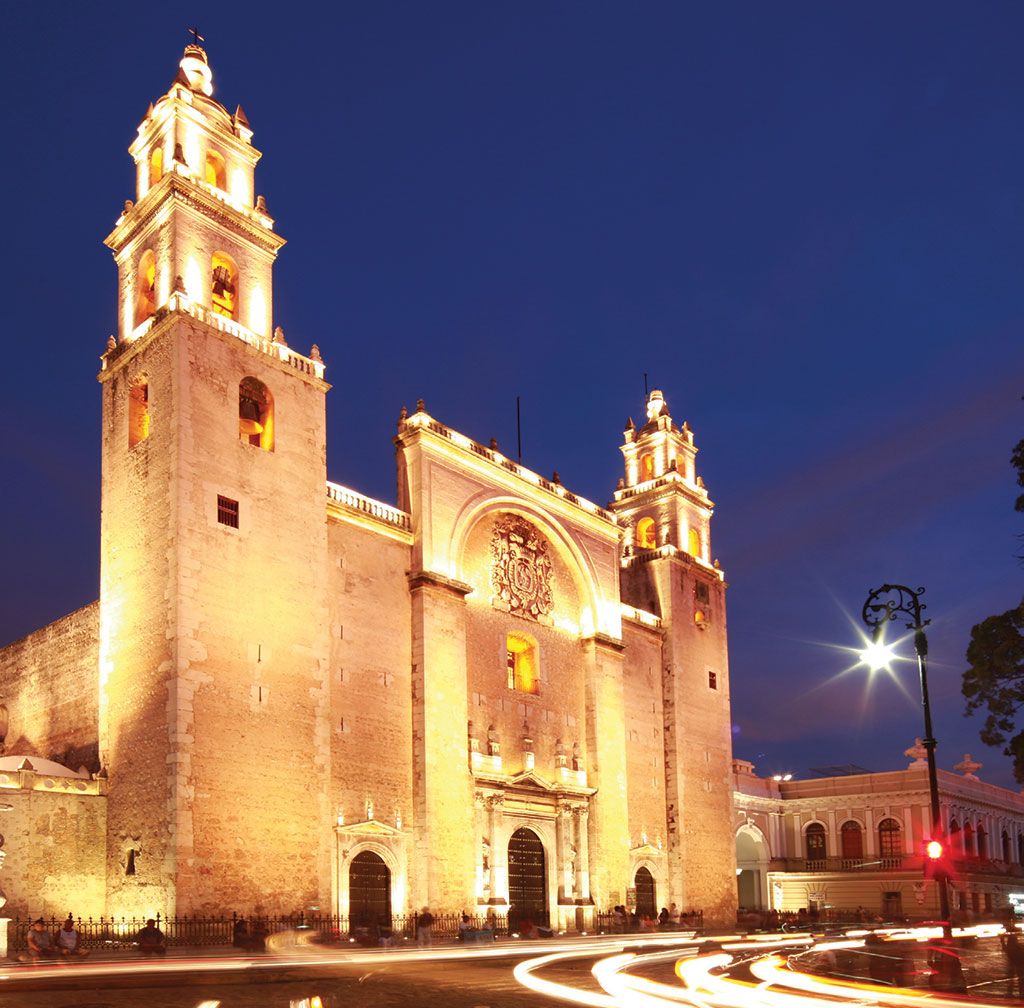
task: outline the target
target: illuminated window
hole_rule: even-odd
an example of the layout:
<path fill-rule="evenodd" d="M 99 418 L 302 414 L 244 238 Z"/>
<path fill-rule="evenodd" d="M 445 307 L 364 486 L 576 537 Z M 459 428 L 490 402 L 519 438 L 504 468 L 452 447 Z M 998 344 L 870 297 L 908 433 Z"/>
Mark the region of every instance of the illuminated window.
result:
<path fill-rule="evenodd" d="M 539 682 L 536 644 L 529 638 L 515 634 L 509 634 L 506 639 L 507 680 L 508 688 L 521 692 L 535 694 L 539 692 Z"/>
<path fill-rule="evenodd" d="M 155 285 L 156 273 L 155 253 L 150 249 L 146 249 L 140 257 L 136 276 L 134 326 L 138 326 L 154 314 L 156 307 Z"/>
<path fill-rule="evenodd" d="M 163 151 L 162 147 L 158 146 L 153 148 L 149 162 L 149 187 L 152 188 L 162 178 L 163 172 Z"/>
<path fill-rule="evenodd" d="M 636 531 L 636 542 L 637 548 L 644 549 L 653 549 L 657 547 L 657 543 L 655 523 L 651 517 L 641 519 L 637 524 Z"/>
<path fill-rule="evenodd" d="M 806 847 L 806 857 L 808 861 L 824 861 L 826 856 L 826 839 L 824 826 L 820 823 L 812 823 L 807 827 L 805 835 Z"/>
<path fill-rule="evenodd" d="M 233 260 L 223 252 L 217 252 L 212 255 L 211 270 L 212 296 L 212 307 L 214 312 L 230 319 L 235 319 L 238 293 L 237 288 L 237 268 Z"/>
<path fill-rule="evenodd" d="M 646 453 L 640 456 L 639 464 L 640 476 L 640 481 L 643 482 L 654 478 L 654 458 L 652 453 Z"/>
<path fill-rule="evenodd" d="M 218 522 L 235 529 L 239 529 L 239 502 L 218 494 L 217 501 Z"/>
<path fill-rule="evenodd" d="M 150 433 L 151 421 L 149 406 L 148 383 L 146 377 L 138 377 L 132 384 L 129 390 L 128 405 L 128 438 L 129 448 L 148 438 Z"/>
<path fill-rule="evenodd" d="M 902 853 L 901 827 L 898 821 L 891 818 L 886 818 L 881 821 L 878 828 L 879 838 L 879 853 L 882 858 L 900 858 Z"/>
<path fill-rule="evenodd" d="M 219 189 L 226 190 L 226 167 L 224 158 L 220 153 L 214 150 L 210 150 L 206 152 L 204 177 L 206 182 Z"/>
<path fill-rule="evenodd" d="M 688 534 L 688 551 L 691 556 L 698 558 L 701 556 L 702 548 L 700 532 L 694 528 L 690 528 Z"/>
<path fill-rule="evenodd" d="M 239 438 L 266 451 L 274 451 L 274 417 L 273 398 L 268 388 L 259 380 L 250 376 L 243 379 L 239 385 L 239 403 L 238 407 L 239 425 Z"/>

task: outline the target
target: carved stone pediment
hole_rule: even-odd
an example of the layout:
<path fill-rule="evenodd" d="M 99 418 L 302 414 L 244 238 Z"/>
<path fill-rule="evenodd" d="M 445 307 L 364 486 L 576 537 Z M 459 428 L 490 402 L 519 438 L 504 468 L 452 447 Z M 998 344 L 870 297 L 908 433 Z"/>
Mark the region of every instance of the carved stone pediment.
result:
<path fill-rule="evenodd" d="M 549 615 L 553 607 L 551 584 L 552 576 L 552 562 L 548 552 L 548 543 L 533 525 L 520 516 L 507 514 L 497 520 L 492 541 L 492 583 L 495 603 L 512 613 L 536 620 Z"/>
<path fill-rule="evenodd" d="M 403 837 L 402 832 L 394 827 L 375 819 L 362 822 L 344 825 L 336 827 L 336 833 L 357 836 L 392 837 Z"/>

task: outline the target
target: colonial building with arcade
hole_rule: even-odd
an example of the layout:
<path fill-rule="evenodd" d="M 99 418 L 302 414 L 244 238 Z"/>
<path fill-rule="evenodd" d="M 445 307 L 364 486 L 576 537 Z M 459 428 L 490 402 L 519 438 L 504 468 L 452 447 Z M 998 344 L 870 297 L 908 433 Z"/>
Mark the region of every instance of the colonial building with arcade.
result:
<path fill-rule="evenodd" d="M 711 502 L 696 469 L 694 432 L 674 421 L 659 390 L 623 434 L 624 474 L 608 506 L 599 506 L 442 423 L 420 402 L 397 421 L 397 501 L 379 502 L 327 479 L 325 406 L 329 385 L 322 350 L 296 351 L 274 323 L 273 264 L 284 241 L 253 181 L 258 154 L 247 115 L 217 102 L 206 52 L 190 44 L 169 90 L 151 105 L 130 147 L 137 189 L 106 240 L 118 268 L 118 329 L 102 355 L 102 514 L 99 600 L 2 649 L 0 792 L 7 805 L 4 883 L 12 911 L 82 915 L 327 910 L 357 919 L 416 910 L 513 913 L 567 929 L 587 927 L 597 906 L 700 908 L 709 922 L 732 923 L 737 901 L 724 577 L 710 551 Z M 343 352 L 322 336 L 324 356 Z"/>

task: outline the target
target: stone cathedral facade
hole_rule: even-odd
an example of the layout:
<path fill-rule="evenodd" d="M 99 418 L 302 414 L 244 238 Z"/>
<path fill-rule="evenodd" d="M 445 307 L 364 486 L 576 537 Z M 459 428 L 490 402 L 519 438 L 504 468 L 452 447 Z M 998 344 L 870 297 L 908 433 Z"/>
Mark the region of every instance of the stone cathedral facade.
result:
<path fill-rule="evenodd" d="M 325 466 L 327 373 L 319 348 L 299 354 L 273 324 L 272 265 L 283 242 L 253 181 L 258 154 L 246 116 L 216 102 L 206 53 L 189 45 L 171 88 L 150 108 L 131 146 L 137 188 L 106 240 L 118 268 L 118 329 L 102 358 L 102 520 L 99 600 L 0 651 L 1 798 L 14 807 L 4 820 L 7 895 L 13 910 L 121 914 L 326 910 L 354 917 L 418 910 L 513 913 L 572 931 L 616 903 L 703 909 L 709 921 L 733 921 L 736 903 L 725 584 L 710 547 L 711 502 L 695 467 L 694 433 L 673 421 L 661 392 L 651 392 L 640 423 L 624 430 L 624 476 L 604 508 L 435 420 L 421 403 L 397 420 L 397 505 L 378 502 L 328 480 Z"/>

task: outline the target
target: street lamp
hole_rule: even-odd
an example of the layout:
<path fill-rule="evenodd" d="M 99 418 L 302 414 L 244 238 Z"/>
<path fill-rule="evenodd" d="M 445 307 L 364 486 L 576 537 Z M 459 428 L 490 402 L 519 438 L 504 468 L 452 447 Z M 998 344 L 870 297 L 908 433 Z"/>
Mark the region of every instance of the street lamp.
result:
<path fill-rule="evenodd" d="M 873 642 L 863 653 L 862 660 L 875 670 L 885 667 L 894 656 L 890 648 L 885 646 L 882 639 L 885 624 L 900 617 L 907 620 L 906 627 L 914 632 L 914 645 L 918 663 L 922 707 L 924 716 L 924 736 L 921 742 L 926 749 L 931 809 L 931 840 L 928 852 L 944 849 L 935 755 L 936 740 L 933 733 L 926 671 L 927 641 L 924 629 L 931 621 L 922 617 L 922 610 L 927 607 L 920 601 L 925 588 L 915 590 L 901 585 L 885 584 L 868 594 L 862 612 L 863 621 L 873 633 Z M 938 868 L 935 877 L 938 887 L 944 934 L 949 937 L 951 933 L 948 881 L 944 868 Z"/>

